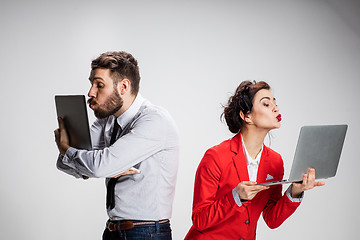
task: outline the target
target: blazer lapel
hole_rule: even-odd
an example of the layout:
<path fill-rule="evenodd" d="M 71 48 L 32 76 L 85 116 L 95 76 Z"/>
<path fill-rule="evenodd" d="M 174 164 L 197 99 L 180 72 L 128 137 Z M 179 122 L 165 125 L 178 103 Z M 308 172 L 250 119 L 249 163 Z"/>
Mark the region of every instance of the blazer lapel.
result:
<path fill-rule="evenodd" d="M 245 181 L 249 181 L 249 177 L 245 158 L 242 146 L 241 134 L 239 133 L 231 139 L 230 146 L 230 150 L 236 154 L 233 157 L 233 162 L 237 172 L 238 177 L 240 182 Z"/>
<path fill-rule="evenodd" d="M 269 169 L 270 169 L 270 165 L 269 167 L 270 161 L 268 155 L 267 147 L 264 144 L 263 149 L 263 150 L 259 165 L 257 176 L 257 183 L 262 183 L 266 181 Z"/>

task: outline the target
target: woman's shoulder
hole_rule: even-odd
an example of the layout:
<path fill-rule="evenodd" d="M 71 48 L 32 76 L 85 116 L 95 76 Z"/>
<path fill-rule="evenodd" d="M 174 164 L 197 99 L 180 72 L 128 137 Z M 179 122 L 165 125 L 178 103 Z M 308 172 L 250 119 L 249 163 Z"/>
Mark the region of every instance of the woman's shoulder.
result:
<path fill-rule="evenodd" d="M 218 165 L 222 165 L 226 159 L 232 160 L 231 159 L 232 153 L 230 149 L 231 141 L 231 139 L 229 139 L 207 149 L 203 157 L 202 161 L 204 164 L 204 162 L 208 163 L 210 162 L 214 162 Z"/>
<path fill-rule="evenodd" d="M 226 152 L 230 151 L 230 145 L 231 139 L 228 139 L 224 141 L 214 146 L 213 146 L 206 151 L 206 152 L 213 153 L 221 154 Z"/>
<path fill-rule="evenodd" d="M 232 158 L 227 156 L 228 149 L 230 148 L 229 140 L 225 140 L 219 144 L 212 147 L 211 147 L 205 151 L 204 155 L 201 160 L 198 167 L 198 171 L 203 171 L 201 170 L 207 169 L 206 171 L 216 172 L 217 174 L 221 174 L 221 172 L 224 167 L 225 162 L 229 159 L 231 160 Z"/>

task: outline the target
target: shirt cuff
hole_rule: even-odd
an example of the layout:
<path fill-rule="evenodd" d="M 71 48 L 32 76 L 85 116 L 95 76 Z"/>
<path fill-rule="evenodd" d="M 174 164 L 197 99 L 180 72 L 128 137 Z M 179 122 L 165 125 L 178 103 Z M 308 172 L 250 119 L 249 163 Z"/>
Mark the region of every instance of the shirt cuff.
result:
<path fill-rule="evenodd" d="M 71 147 L 69 148 L 68 148 L 65 154 L 62 158 L 62 160 L 63 164 L 64 164 L 74 169 L 76 169 L 75 164 L 73 161 L 71 161 L 72 156 L 75 154 L 76 150 L 76 149 Z"/>
<path fill-rule="evenodd" d="M 243 205 L 242 204 L 239 196 L 236 190 L 236 186 L 232 191 L 232 194 L 235 202 L 239 207 Z"/>
<path fill-rule="evenodd" d="M 290 201 L 293 202 L 299 203 L 302 202 L 304 194 L 304 192 L 302 192 L 298 198 L 294 198 L 291 196 L 291 192 L 292 188 L 293 185 L 291 184 L 288 189 L 287 188 L 286 194 Z"/>

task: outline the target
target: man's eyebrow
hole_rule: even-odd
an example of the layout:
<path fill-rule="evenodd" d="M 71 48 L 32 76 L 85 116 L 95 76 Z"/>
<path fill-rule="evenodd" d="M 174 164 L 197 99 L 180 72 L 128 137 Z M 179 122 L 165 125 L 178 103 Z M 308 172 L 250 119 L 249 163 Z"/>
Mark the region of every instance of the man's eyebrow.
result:
<path fill-rule="evenodd" d="M 99 77 L 89 77 L 90 82 L 91 81 L 98 80 L 105 80 L 103 78 Z"/>

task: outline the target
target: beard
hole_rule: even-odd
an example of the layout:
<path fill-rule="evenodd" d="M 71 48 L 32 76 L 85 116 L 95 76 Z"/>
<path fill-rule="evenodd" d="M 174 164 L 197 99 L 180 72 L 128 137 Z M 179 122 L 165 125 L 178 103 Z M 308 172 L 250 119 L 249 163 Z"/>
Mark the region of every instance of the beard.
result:
<path fill-rule="evenodd" d="M 96 117 L 100 119 L 102 119 L 114 114 L 118 111 L 120 110 L 120 109 L 123 105 L 123 100 L 117 91 L 114 89 L 113 93 L 107 99 L 104 104 L 96 104 L 93 110 Z M 91 99 L 90 98 L 89 103 L 93 103 L 93 99 Z"/>

